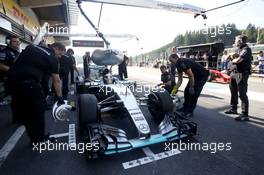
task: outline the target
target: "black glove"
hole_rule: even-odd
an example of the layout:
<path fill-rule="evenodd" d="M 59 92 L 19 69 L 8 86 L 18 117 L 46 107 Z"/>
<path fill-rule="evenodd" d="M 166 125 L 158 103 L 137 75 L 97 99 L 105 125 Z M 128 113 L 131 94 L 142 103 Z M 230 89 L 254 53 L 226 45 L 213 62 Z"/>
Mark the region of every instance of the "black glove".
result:
<path fill-rule="evenodd" d="M 57 97 L 57 104 L 60 105 L 65 104 L 63 97 Z"/>
<path fill-rule="evenodd" d="M 194 95 L 195 93 L 195 91 L 193 87 L 190 87 L 189 89 L 189 93 L 190 95 Z"/>

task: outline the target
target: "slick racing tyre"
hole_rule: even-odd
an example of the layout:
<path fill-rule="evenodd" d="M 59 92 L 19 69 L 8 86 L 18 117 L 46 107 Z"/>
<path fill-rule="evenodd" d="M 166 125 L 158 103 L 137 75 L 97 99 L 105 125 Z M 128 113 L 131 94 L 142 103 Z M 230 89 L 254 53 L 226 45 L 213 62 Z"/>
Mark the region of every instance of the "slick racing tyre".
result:
<path fill-rule="evenodd" d="M 78 104 L 79 108 L 79 121 L 80 129 L 81 129 L 87 125 L 93 123 L 98 123 L 99 120 L 98 115 L 98 111 L 97 100 L 95 96 L 90 94 L 81 94 L 79 98 Z"/>
<path fill-rule="evenodd" d="M 165 114 L 173 111 L 173 102 L 171 97 L 169 93 L 165 89 L 161 89 L 156 92 L 151 92 L 148 97 L 148 107 L 149 111 L 155 120 L 161 120 L 164 118 Z"/>

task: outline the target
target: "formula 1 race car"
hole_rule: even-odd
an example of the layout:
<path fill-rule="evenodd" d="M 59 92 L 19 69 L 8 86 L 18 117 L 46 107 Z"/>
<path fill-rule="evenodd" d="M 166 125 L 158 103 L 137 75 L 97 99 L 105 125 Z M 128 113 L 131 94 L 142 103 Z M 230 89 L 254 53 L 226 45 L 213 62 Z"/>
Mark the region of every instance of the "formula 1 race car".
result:
<path fill-rule="evenodd" d="M 230 80 L 230 76 L 223 72 L 217 71 L 219 70 L 214 70 L 210 69 L 209 71 L 209 75 L 208 80 L 210 82 L 215 82 L 225 84 L 229 84 Z"/>
<path fill-rule="evenodd" d="M 85 80 L 80 77 L 76 84 L 78 96 L 78 111 L 80 136 L 85 143 L 91 143 L 94 149 L 86 150 L 86 154 L 88 158 L 96 158 L 100 155 L 108 155 L 132 150 L 133 149 L 144 147 L 155 144 L 189 137 L 196 134 L 197 126 L 196 124 L 173 113 L 173 109 L 177 102 L 177 98 L 172 98 L 168 92 L 164 89 L 160 89 L 154 90 L 146 96 L 136 98 L 135 92 L 136 82 L 125 80 L 121 81 L 117 77 L 112 75 L 111 67 L 109 70 L 105 65 L 112 66 L 121 63 L 123 59 L 122 55 L 112 50 L 109 49 L 105 50 L 95 50 L 92 55 L 92 61 L 97 65 L 90 66 L 91 72 L 95 72 L 97 74 L 96 79 Z M 113 120 L 118 120 L 115 116 L 117 115 L 123 117 L 128 116 L 127 118 L 131 120 L 137 133 L 136 137 L 129 140 L 127 131 L 123 129 L 105 124 L 104 121 L 106 114 Z M 146 105 L 154 120 L 159 122 L 156 129 L 158 134 L 152 134 L 150 126 L 145 117 L 140 107 L 142 105 Z"/>

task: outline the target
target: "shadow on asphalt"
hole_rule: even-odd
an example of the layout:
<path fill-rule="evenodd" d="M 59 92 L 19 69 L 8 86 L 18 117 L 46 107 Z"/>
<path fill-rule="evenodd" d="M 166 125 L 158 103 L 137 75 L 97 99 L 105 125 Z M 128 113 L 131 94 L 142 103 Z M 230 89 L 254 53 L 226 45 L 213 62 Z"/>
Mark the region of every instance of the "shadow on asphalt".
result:
<path fill-rule="evenodd" d="M 264 124 L 263 119 L 260 121 L 251 120 L 247 122 L 238 122 L 233 119 L 238 115 L 226 115 L 221 112 L 230 106 L 226 105 L 218 108 L 211 109 L 204 107 L 198 106 L 194 114 L 194 117 L 190 119 L 198 124 L 198 135 L 194 138 L 200 142 L 208 142 L 225 143 L 229 142 L 232 143 L 232 150 L 228 151 L 220 151 L 217 155 L 221 156 L 224 160 L 235 166 L 240 168 L 244 174 L 261 174 L 264 170 L 262 163 L 264 162 L 263 151 L 264 137 L 263 132 L 264 132 L 263 128 Z M 254 119 L 258 119 L 260 118 L 254 117 L 250 117 Z M 218 164 L 214 166 L 222 166 Z"/>
<path fill-rule="evenodd" d="M 248 123 L 253 123 L 264 126 L 264 122 L 262 121 L 263 122 L 259 121 L 253 120 L 251 118 L 255 118 L 250 116 L 250 120 L 249 119 Z"/>
<path fill-rule="evenodd" d="M 264 122 L 264 119 L 263 118 L 253 117 L 255 116 L 250 116 L 250 118 Z"/>
<path fill-rule="evenodd" d="M 200 97 L 212 98 L 216 99 L 223 100 L 224 98 L 212 95 L 202 94 L 201 93 Z"/>

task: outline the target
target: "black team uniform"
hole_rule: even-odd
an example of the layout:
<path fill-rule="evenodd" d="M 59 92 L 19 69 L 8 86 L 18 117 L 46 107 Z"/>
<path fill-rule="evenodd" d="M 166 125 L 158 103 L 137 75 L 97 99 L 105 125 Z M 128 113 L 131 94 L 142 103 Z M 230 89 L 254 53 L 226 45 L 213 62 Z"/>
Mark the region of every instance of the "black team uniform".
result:
<path fill-rule="evenodd" d="M 236 120 L 249 120 L 248 115 L 249 107 L 249 103 L 247 94 L 248 86 L 248 80 L 249 76 L 251 73 L 251 68 L 252 52 L 248 45 L 244 44 L 239 48 L 238 52 L 239 56 L 243 59 L 243 61 L 235 64 L 237 68 L 233 70 L 232 69 L 233 73 L 237 73 L 241 75 L 241 79 L 238 83 L 237 80 L 232 76 L 231 75 L 231 80 L 229 85 L 231 94 L 231 102 L 230 100 L 231 105 L 231 109 L 225 112 L 227 114 L 237 114 L 237 110 L 238 98 L 239 97 L 241 101 L 242 114 L 238 117 L 237 116 Z"/>
<path fill-rule="evenodd" d="M 51 74 L 59 74 L 58 61 L 51 50 L 49 51 L 38 46 L 33 45 L 29 45 L 20 55 L 17 60 L 14 64 L 9 71 L 7 75 L 11 83 L 12 99 L 13 107 L 12 111 L 16 113 L 22 120 L 25 126 L 27 133 L 30 137 L 31 143 L 41 142 L 46 139 L 45 132 L 45 122 L 44 118 L 45 110 L 45 99 L 42 87 L 40 83 L 44 75 Z"/>
<path fill-rule="evenodd" d="M 167 71 L 161 74 L 161 80 L 163 84 L 166 84 L 164 87 L 164 89 L 165 89 L 170 93 L 172 89 L 172 86 L 171 85 L 167 85 L 166 82 L 167 84 L 170 80 L 171 82 L 171 77 L 170 73 L 168 73 Z"/>
<path fill-rule="evenodd" d="M 127 69 L 127 67 L 128 57 L 124 55 L 124 59 L 122 63 L 118 65 L 118 68 L 120 80 L 124 80 L 124 78 L 128 78 Z"/>
<path fill-rule="evenodd" d="M 6 48 L 0 51 L 0 63 L 5 65 L 9 67 L 13 67 L 12 66 L 19 55 L 20 54 L 19 51 L 16 50 L 8 46 Z M 0 70 L 0 82 L 3 82 L 4 84 L 5 93 L 4 96 L 5 97 L 9 95 L 10 95 L 11 91 L 8 81 L 7 82 L 6 72 Z M 13 117 L 12 122 L 15 123 L 22 123 L 16 115 L 13 115 Z M 11 108 L 13 108 L 12 104 L 11 103 Z"/>
<path fill-rule="evenodd" d="M 69 74 L 73 68 L 74 63 L 71 57 L 72 56 L 64 55 L 59 59 L 60 70 L 59 68 L 59 71 L 60 77 L 62 81 L 62 95 L 65 100 L 67 99 L 67 97 L 69 90 L 68 86 L 69 84 Z"/>
<path fill-rule="evenodd" d="M 71 56 L 67 56 L 71 59 L 72 65 L 70 71 L 71 77 L 71 84 L 74 84 L 74 66 L 73 65 L 76 65 L 76 61 L 74 56 L 73 55 L 69 55 Z"/>
<path fill-rule="evenodd" d="M 183 58 L 179 58 L 176 63 L 177 64 L 172 65 L 172 73 L 175 73 L 175 70 L 176 68 L 178 73 L 183 73 L 183 72 L 188 70 L 190 68 L 194 76 L 194 94 L 191 94 L 189 90 L 190 88 L 190 83 L 187 84 L 184 91 L 184 102 L 183 107 L 181 110 L 182 112 L 193 113 L 194 110 L 196 106 L 198 99 L 203 88 L 203 87 L 207 81 L 209 73 L 202 65 L 190 59 Z M 175 77 L 175 74 L 172 76 Z"/>

